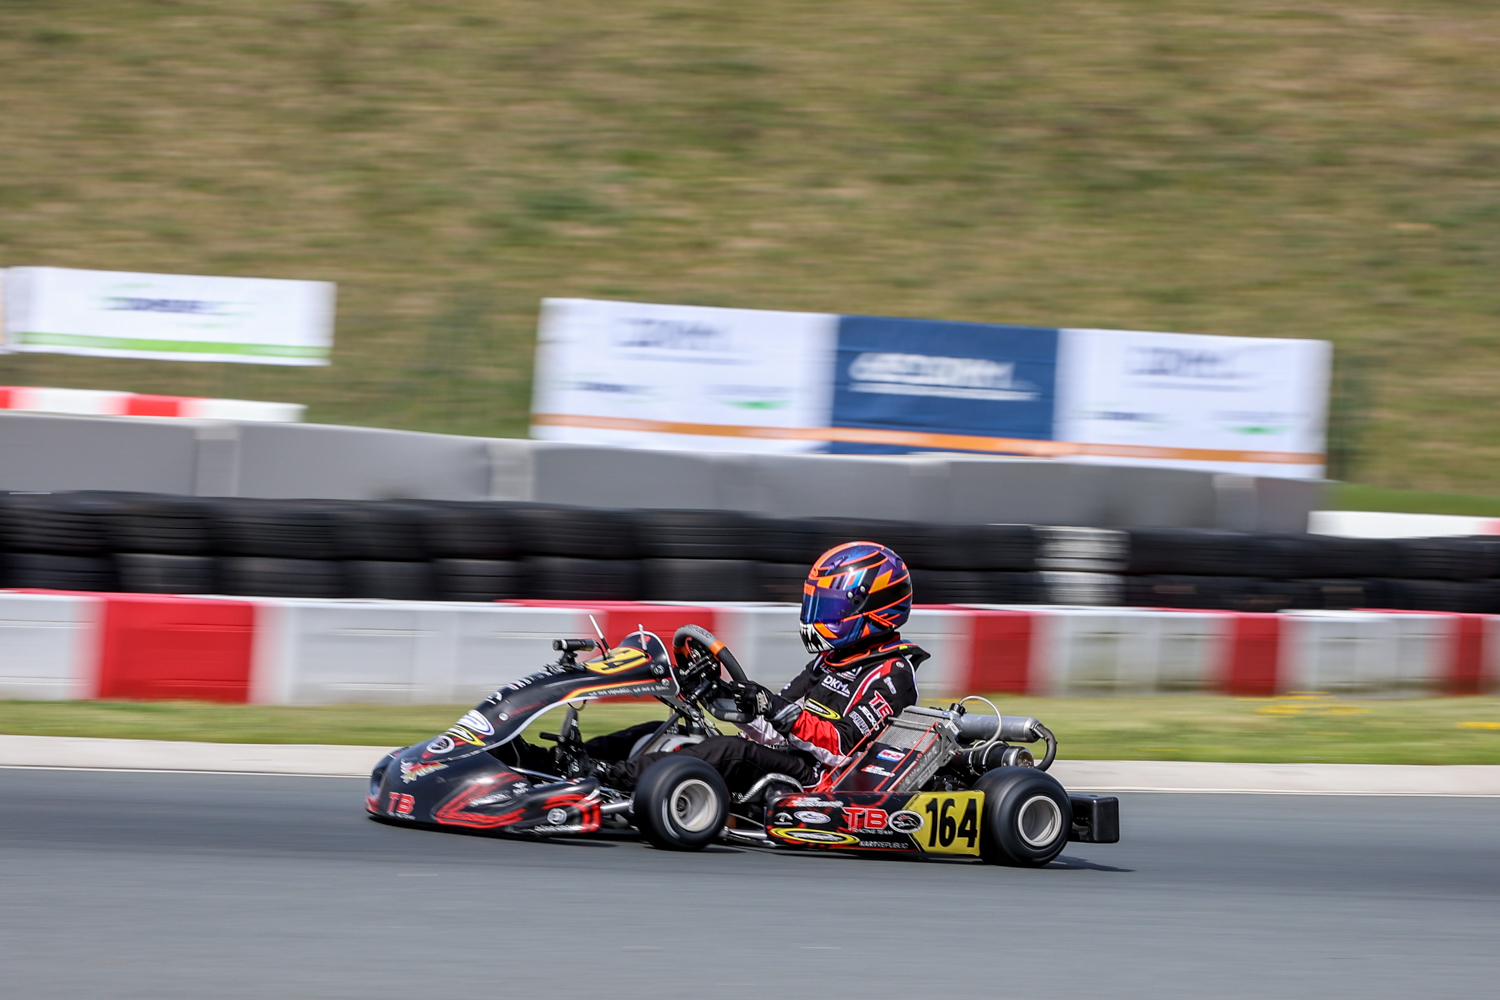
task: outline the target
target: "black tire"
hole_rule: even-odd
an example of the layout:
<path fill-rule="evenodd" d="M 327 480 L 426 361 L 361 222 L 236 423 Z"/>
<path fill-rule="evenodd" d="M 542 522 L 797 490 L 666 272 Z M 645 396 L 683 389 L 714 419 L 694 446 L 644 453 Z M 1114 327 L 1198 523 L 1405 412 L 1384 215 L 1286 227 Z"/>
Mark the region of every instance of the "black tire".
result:
<path fill-rule="evenodd" d="M 635 530 L 630 518 L 622 511 L 553 505 L 526 504 L 516 506 L 517 538 L 521 550 L 528 555 L 600 560 L 628 560 L 636 557 Z"/>
<path fill-rule="evenodd" d="M 1441 611 L 1459 613 L 1484 613 L 1491 604 L 1491 588 L 1488 581 L 1418 580 L 1385 580 L 1382 587 L 1384 600 L 1381 606 L 1395 609 L 1425 611 Z"/>
<path fill-rule="evenodd" d="M 911 569 L 911 575 L 914 601 L 924 604 L 990 604 L 992 589 L 985 573 L 967 570 L 935 570 Z"/>
<path fill-rule="evenodd" d="M 517 537 L 518 527 L 515 503 L 424 501 L 415 505 L 420 513 L 426 546 L 434 559 L 502 561 L 512 561 L 519 551 Z"/>
<path fill-rule="evenodd" d="M 825 525 L 817 519 L 795 518 L 780 518 L 751 515 L 751 526 L 755 557 L 769 563 L 801 565 L 804 579 L 813 561 L 827 549 L 824 540 Z M 799 590 L 797 601 L 802 600 Z"/>
<path fill-rule="evenodd" d="M 347 587 L 342 565 L 336 561 L 259 557 L 229 557 L 219 560 L 219 576 L 225 594 L 243 596 L 323 598 L 338 598 L 347 596 Z"/>
<path fill-rule="evenodd" d="M 979 603 L 998 604 L 1032 604 L 1047 603 L 1048 591 L 1042 572 L 993 571 L 982 573 L 986 583 L 985 598 Z M 926 604 L 926 598 L 917 593 L 916 598 Z"/>
<path fill-rule="evenodd" d="M 587 600 L 636 600 L 640 598 L 639 565 L 636 561 L 538 556 L 525 559 L 526 596 L 535 599 Z"/>
<path fill-rule="evenodd" d="M 746 560 L 710 559 L 663 559 L 642 560 L 643 599 L 657 601 L 697 601 L 746 602 L 758 600 L 756 564 Z"/>
<path fill-rule="evenodd" d="M 756 600 L 777 603 L 800 604 L 803 598 L 803 589 L 810 568 L 810 564 L 761 562 L 756 564 L 757 594 Z"/>
<path fill-rule="evenodd" d="M 0 549 L 16 552 L 42 553 L 63 556 L 96 556 L 110 552 L 109 528 L 111 520 L 120 508 L 117 501 L 99 495 L 62 494 L 16 494 L 0 496 Z"/>
<path fill-rule="evenodd" d="M 1125 581 L 1125 602 L 1127 606 L 1205 610 L 1262 610 L 1256 604 L 1256 595 L 1263 593 L 1262 581 L 1244 577 L 1187 575 L 1148 575 L 1127 577 Z"/>
<path fill-rule="evenodd" d="M 751 536 L 752 522 L 745 514 L 736 511 L 679 509 L 642 509 L 631 512 L 640 553 L 643 558 L 685 560 L 742 560 L 752 556 L 754 547 Z"/>
<path fill-rule="evenodd" d="M 727 819 L 730 797 L 724 780 L 713 767 L 698 758 L 673 755 L 651 765 L 639 780 L 633 799 L 634 822 L 648 842 L 660 850 L 699 851 L 717 838 Z"/>
<path fill-rule="evenodd" d="M 3 576 L 5 586 L 15 588 L 99 592 L 111 592 L 119 589 L 113 562 L 109 557 L 23 553 L 17 552 L 3 556 L 5 568 Z"/>
<path fill-rule="evenodd" d="M 1466 537 L 1435 537 L 1431 538 L 1404 538 L 1395 540 L 1399 563 L 1399 576 L 1409 579 L 1447 581 L 1470 581 L 1484 578 L 1490 571 L 1490 554 L 1482 541 Z"/>
<path fill-rule="evenodd" d="M 1296 581 L 1303 590 L 1303 601 L 1297 606 L 1317 610 L 1346 610 L 1376 607 L 1377 589 L 1370 580 L 1321 578 Z"/>
<path fill-rule="evenodd" d="M 910 568 L 931 571 L 958 571 L 1033 570 L 1037 568 L 1039 541 L 1035 528 L 1028 525 L 997 525 L 931 524 L 914 522 L 832 518 L 818 519 L 823 526 L 825 548 L 849 540 L 865 540 L 881 543 L 897 552 Z"/>
<path fill-rule="evenodd" d="M 1351 579 L 1392 577 L 1400 574 L 1401 552 L 1395 539 L 1346 538 L 1338 536 L 1311 535 L 1307 537 L 1301 576 L 1311 578 Z"/>
<path fill-rule="evenodd" d="M 1243 533 L 1218 530 L 1170 528 L 1141 528 L 1129 530 L 1129 549 L 1127 571 L 1132 574 L 1172 576 L 1199 576 L 1244 575 L 1247 567 L 1257 556 L 1254 546 L 1254 537 Z"/>
<path fill-rule="evenodd" d="M 155 594 L 210 594 L 216 591 L 215 561 L 210 557 L 203 556 L 151 553 L 120 553 L 114 557 L 121 591 Z"/>
<path fill-rule="evenodd" d="M 864 541 L 878 543 L 896 551 L 909 566 L 922 566 L 941 543 L 925 525 L 911 522 L 878 519 L 843 517 L 822 517 L 814 519 L 820 526 L 822 537 L 820 547 L 823 551 L 851 541 Z"/>
<path fill-rule="evenodd" d="M 1273 580 L 1285 580 L 1301 577 L 1315 544 L 1308 540 L 1312 536 L 1281 533 L 1265 533 L 1247 536 L 1243 542 L 1245 556 L 1244 563 L 1231 571 L 1239 574 Z"/>
<path fill-rule="evenodd" d="M 421 562 L 351 560 L 344 564 L 350 596 L 355 598 L 424 601 L 437 600 L 438 596 L 433 569 L 430 564 Z"/>
<path fill-rule="evenodd" d="M 451 601 L 491 601 L 520 598 L 524 596 L 524 574 L 521 562 L 505 560 L 470 559 L 437 559 L 433 562 L 439 599 Z"/>
<path fill-rule="evenodd" d="M 214 530 L 218 550 L 222 555 L 297 560 L 328 560 L 342 558 L 342 544 L 335 504 L 323 501 L 253 499 L 230 499 L 216 501 L 214 511 Z"/>
<path fill-rule="evenodd" d="M 410 503 L 377 502 L 341 502 L 332 509 L 341 553 L 346 559 L 377 562 L 421 562 L 430 558 L 424 531 L 423 511 Z"/>
<path fill-rule="evenodd" d="M 1070 799 L 1060 783 L 1048 774 L 1034 768 L 1000 767 L 987 772 L 974 783 L 973 790 L 984 793 L 980 841 L 981 858 L 987 863 L 1020 867 L 1041 867 L 1055 859 L 1067 845 L 1072 816 Z"/>
<path fill-rule="evenodd" d="M 184 557 L 205 557 L 213 554 L 212 502 L 196 497 L 168 495 L 126 495 L 118 498 L 119 510 L 112 519 L 112 548 L 117 553 L 145 553 Z"/>

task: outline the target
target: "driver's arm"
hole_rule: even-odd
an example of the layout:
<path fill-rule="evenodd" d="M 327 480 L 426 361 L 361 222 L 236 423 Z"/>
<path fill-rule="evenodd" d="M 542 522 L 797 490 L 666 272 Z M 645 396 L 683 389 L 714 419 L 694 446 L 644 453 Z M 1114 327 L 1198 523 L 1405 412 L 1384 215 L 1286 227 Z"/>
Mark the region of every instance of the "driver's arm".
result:
<path fill-rule="evenodd" d="M 880 664 L 861 678 L 843 715 L 834 719 L 824 718 L 768 692 L 769 703 L 764 715 L 770 726 L 795 746 L 810 752 L 828 767 L 838 764 L 872 731 L 879 728 L 885 718 L 899 713 L 906 707 L 917 703 L 918 697 L 913 668 L 905 658 L 895 657 Z"/>
<path fill-rule="evenodd" d="M 790 704 L 806 696 L 818 680 L 814 669 L 819 659 L 813 658 L 801 672 L 784 686 L 779 695 L 774 695 L 757 685 L 752 685 L 752 689 L 764 690 L 768 700 L 763 707 L 770 707 L 770 699 L 776 699 L 778 704 Z M 747 723 L 740 723 L 739 727 L 744 735 L 757 742 L 770 746 L 782 745 L 787 736 L 774 727 L 767 719 L 764 711 L 760 711 Z M 801 709 L 796 704 L 791 707 Z"/>

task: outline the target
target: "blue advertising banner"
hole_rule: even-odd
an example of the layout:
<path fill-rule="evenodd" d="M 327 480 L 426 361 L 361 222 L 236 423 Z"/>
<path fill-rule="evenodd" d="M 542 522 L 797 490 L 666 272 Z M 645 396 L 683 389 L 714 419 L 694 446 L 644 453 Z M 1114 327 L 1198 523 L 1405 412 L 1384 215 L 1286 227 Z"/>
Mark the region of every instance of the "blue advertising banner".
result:
<path fill-rule="evenodd" d="M 842 315 L 838 327 L 832 428 L 865 429 L 835 436 L 829 450 L 838 453 L 903 453 L 925 450 L 1007 451 L 995 439 L 1052 440 L 1054 432 L 1055 386 L 1059 339 L 1058 329 Z"/>

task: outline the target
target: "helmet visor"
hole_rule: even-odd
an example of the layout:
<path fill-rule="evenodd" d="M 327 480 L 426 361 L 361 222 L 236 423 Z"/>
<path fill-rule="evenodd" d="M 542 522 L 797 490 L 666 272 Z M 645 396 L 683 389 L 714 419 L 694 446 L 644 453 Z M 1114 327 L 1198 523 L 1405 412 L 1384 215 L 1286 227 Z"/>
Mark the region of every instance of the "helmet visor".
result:
<path fill-rule="evenodd" d="M 819 622 L 827 624 L 835 623 L 859 613 L 866 600 L 866 594 L 857 589 L 852 591 L 823 588 L 813 588 L 811 593 L 804 593 L 800 617 L 800 621 L 805 624 Z"/>

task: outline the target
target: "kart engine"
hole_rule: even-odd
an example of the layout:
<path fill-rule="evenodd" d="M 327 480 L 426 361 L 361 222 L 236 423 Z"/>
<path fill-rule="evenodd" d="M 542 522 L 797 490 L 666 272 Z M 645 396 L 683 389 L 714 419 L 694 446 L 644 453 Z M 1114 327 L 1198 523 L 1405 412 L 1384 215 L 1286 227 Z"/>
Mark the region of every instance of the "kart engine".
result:
<path fill-rule="evenodd" d="M 911 706 L 889 721 L 865 750 L 857 762 L 839 778 L 836 788 L 852 791 L 913 792 L 924 789 L 951 761 L 971 779 L 1000 766 L 1048 768 L 1056 754 L 1056 738 L 1035 718 L 968 714 L 959 705 L 949 710 Z M 1008 744 L 1009 739 L 1019 742 L 1047 741 L 1048 751 L 1039 765 L 1025 748 Z"/>

